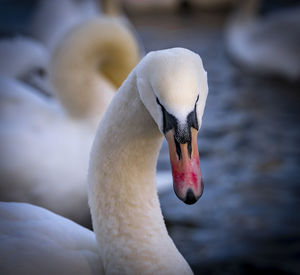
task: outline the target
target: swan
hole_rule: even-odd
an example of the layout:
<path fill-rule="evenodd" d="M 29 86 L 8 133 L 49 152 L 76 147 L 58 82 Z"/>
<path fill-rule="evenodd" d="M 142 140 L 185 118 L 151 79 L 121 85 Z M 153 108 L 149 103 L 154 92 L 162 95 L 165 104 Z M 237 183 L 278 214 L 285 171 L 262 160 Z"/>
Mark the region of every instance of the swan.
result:
<path fill-rule="evenodd" d="M 111 0 L 84 0 L 86 1 L 78 0 L 44 0 L 39 2 L 34 13 L 31 24 L 30 32 L 33 37 L 40 41 L 52 52 L 59 43 L 65 34 L 73 27 L 89 19 L 101 16 L 111 16 L 118 20 L 135 35 L 137 43 L 139 44 L 140 51 L 140 55 L 144 57 L 145 50 L 140 38 L 136 30 L 127 17 L 122 13 L 119 1 Z"/>
<path fill-rule="evenodd" d="M 290 80 L 297 80 L 300 76 L 300 56 L 298 46 L 300 39 L 300 33 L 299 29 L 300 19 L 300 7 L 287 8 L 270 14 L 261 18 L 257 18 L 256 14 L 259 4 L 259 0 L 249 0 L 243 2 L 237 13 L 230 19 L 226 31 L 226 44 L 227 50 L 232 59 L 240 65 L 250 71 L 258 74 L 269 75 L 278 75 Z"/>
<path fill-rule="evenodd" d="M 33 39 L 22 36 L 17 36 L 17 37 L 1 39 L 0 42 L 0 75 L 5 75 L 16 79 L 14 80 L 29 84 L 34 88 L 36 92 L 41 92 L 47 95 L 51 95 L 51 90 L 48 78 L 48 72 L 49 54 L 46 48 L 41 44 Z"/>
<path fill-rule="evenodd" d="M 197 143 L 197 134 L 201 124 L 208 90 L 207 79 L 200 56 L 186 49 L 180 48 L 174 48 L 148 53 L 130 74 L 118 91 L 99 125 L 91 152 L 88 173 L 88 193 L 94 229 L 94 234 L 74 223 L 36 206 L 17 203 L 0 203 L 0 234 L 4 237 L 0 249 L 0 256 L 2 260 L 2 269 L 9 274 L 30 274 L 53 274 L 53 270 L 60 274 L 192 274 L 190 267 L 179 252 L 168 234 L 163 218 L 155 186 L 155 166 L 159 150 L 164 135 L 168 142 L 172 169 L 174 190 L 179 199 L 189 204 L 195 203 L 202 193 L 203 188 L 201 176 Z"/>
<path fill-rule="evenodd" d="M 0 195 L 0 199 L 6 201 L 32 202 L 83 224 L 87 224 L 90 216 L 87 202 L 86 177 L 90 147 L 99 121 L 118 87 L 138 62 L 138 50 L 135 40 L 130 31 L 114 19 L 104 17 L 89 20 L 78 26 L 68 34 L 57 49 L 53 56 L 50 71 L 50 76 L 54 85 L 56 98 L 48 98 L 36 94 L 7 78 L 0 78 Z"/>

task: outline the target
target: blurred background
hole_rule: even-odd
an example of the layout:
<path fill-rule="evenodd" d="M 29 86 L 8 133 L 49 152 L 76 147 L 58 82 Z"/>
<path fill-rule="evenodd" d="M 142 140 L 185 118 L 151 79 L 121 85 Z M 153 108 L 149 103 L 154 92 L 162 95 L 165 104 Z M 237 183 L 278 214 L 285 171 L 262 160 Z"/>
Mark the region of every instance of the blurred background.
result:
<path fill-rule="evenodd" d="M 204 194 L 197 204 L 190 206 L 179 201 L 172 190 L 171 175 L 167 146 L 164 142 L 158 161 L 158 178 L 164 184 L 159 193 L 163 213 L 171 237 L 196 274 L 300 274 L 300 176 L 299 172 L 300 156 L 300 1 L 292 0 L 245 1 L 225 0 L 136 0 L 110 1 L 95 2 L 99 14 L 106 13 L 113 16 L 123 14 L 132 25 L 145 53 L 150 51 L 173 47 L 185 47 L 201 55 L 208 76 L 209 94 L 201 128 L 198 139 L 200 159 L 205 186 Z M 33 38 L 38 37 L 36 13 L 41 0 L 0 0 L 0 39 L 21 35 Z M 92 0 L 68 0 L 81 5 Z M 41 43 L 47 43 L 39 35 Z"/>

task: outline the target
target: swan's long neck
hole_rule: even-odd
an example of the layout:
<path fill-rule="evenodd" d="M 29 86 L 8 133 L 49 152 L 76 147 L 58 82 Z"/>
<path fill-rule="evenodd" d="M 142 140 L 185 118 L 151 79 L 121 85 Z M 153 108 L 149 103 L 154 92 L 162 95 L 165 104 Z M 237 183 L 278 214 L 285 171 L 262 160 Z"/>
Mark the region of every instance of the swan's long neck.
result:
<path fill-rule="evenodd" d="M 121 87 L 99 126 L 97 135 L 92 149 L 89 174 L 89 198 L 94 228 L 100 248 L 101 257 L 105 266 L 105 271 L 109 274 L 190 274 L 191 270 L 168 235 L 162 215 L 155 185 L 156 161 L 162 140 L 162 136 L 157 126 L 139 98 L 139 94 L 136 85 L 135 74 L 134 70 Z"/>
<path fill-rule="evenodd" d="M 116 19 L 103 17 L 90 19 L 79 25 L 69 32 L 54 53 L 51 66 L 51 77 L 58 97 L 70 115 L 77 118 L 82 118 L 96 116 L 99 120 L 99 115 L 103 112 L 113 97 L 114 93 L 137 63 L 139 58 L 139 53 L 137 43 L 132 33 Z"/>

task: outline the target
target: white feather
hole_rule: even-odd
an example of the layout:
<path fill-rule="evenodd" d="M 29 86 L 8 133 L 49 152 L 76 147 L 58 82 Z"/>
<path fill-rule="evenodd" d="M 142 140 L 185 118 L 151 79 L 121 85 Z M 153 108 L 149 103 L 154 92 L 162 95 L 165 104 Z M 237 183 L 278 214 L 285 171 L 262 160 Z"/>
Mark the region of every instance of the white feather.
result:
<path fill-rule="evenodd" d="M 171 275 L 193 274 L 190 267 L 179 252 L 168 234 L 162 215 L 155 185 L 155 171 L 157 158 L 162 140 L 162 136 L 155 121 L 141 100 L 142 92 L 137 84 L 137 75 L 148 81 L 152 74 L 141 74 L 151 68 L 153 72 L 159 68 L 163 57 L 167 57 L 169 65 L 164 68 L 172 71 L 172 58 L 184 59 L 192 53 L 187 50 L 171 49 L 152 53 L 146 56 L 142 62 L 134 69 L 122 86 L 112 102 L 99 126 L 92 150 L 88 174 L 89 188 L 89 200 L 97 244 L 94 239 L 92 233 L 71 222 L 40 208 L 24 204 L 14 204 L 4 203 L 0 204 L 0 230 L 2 243 L 0 247 L 1 265 L 1 271 L 16 274 L 152 274 Z M 172 90 L 160 90 L 162 80 L 158 79 L 153 83 L 153 90 L 147 90 L 154 95 L 173 94 Z M 200 58 L 194 54 L 194 61 L 187 61 L 199 65 L 198 75 L 205 82 L 205 72 Z M 176 99 L 172 98 L 170 102 L 166 100 L 165 105 L 173 104 Z M 199 87 L 208 85 L 200 80 Z M 195 92 L 186 90 L 188 97 Z M 176 79 L 177 84 L 182 84 L 180 79 Z M 97 257 L 96 246 L 99 252 L 99 258 Z M 188 69 L 182 73 L 190 73 Z M 201 104 L 205 106 L 205 99 Z"/>
<path fill-rule="evenodd" d="M 90 149 L 95 132 L 102 115 L 114 94 L 117 84 L 122 82 L 138 61 L 139 57 L 139 51 L 134 37 L 129 30 L 116 20 L 104 17 L 86 21 L 71 32 L 65 38 L 54 54 L 51 66 L 51 72 L 57 98 L 50 99 L 34 93 L 33 89 L 10 78 L 4 77 L 0 78 L 0 146 L 1 150 L 0 161 L 0 200 L 30 202 L 39 205 L 82 223 L 87 223 L 89 216 L 86 188 L 86 174 Z M 111 71 L 117 72 L 112 75 Z M 113 60 L 118 57 L 117 61 Z"/>

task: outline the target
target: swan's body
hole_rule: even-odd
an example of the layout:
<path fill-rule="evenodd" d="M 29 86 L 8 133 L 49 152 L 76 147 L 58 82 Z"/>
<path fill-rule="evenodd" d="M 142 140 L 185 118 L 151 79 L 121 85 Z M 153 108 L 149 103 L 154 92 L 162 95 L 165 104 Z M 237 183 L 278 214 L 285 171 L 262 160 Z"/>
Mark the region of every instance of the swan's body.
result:
<path fill-rule="evenodd" d="M 58 103 L 31 92 L 29 87 L 25 88 L 11 79 L 2 77 L 0 83 L 1 106 L 0 111 L 0 148 L 1 152 L 0 163 L 1 178 L 0 191 L 0 200 L 31 202 L 37 204 L 68 217 L 81 223 L 87 222 L 89 215 L 87 206 L 85 178 L 88 161 L 88 154 L 95 129 L 93 125 L 89 125 L 87 121 L 78 121 L 70 119 L 64 112 Z"/>
<path fill-rule="evenodd" d="M 300 52 L 299 48 L 300 34 L 300 7 L 286 9 L 266 16 L 263 18 L 258 18 L 254 15 L 257 9 L 258 0 L 249 0 L 243 4 L 239 12 L 233 16 L 228 25 L 226 33 L 226 39 L 228 52 L 233 59 L 240 65 L 248 70 L 255 73 L 269 75 L 279 75 L 291 80 L 295 80 L 300 78 Z"/>
<path fill-rule="evenodd" d="M 71 275 L 82 274 L 86 275 L 97 274 L 103 274 L 101 263 L 99 259 L 97 244 L 93 232 L 67 219 L 53 213 L 45 209 L 25 203 L 8 203 L 0 202 L 0 233 L 1 237 L 0 256 L 0 273 L 7 275 L 34 275 L 47 274 Z"/>
<path fill-rule="evenodd" d="M 114 94 L 116 89 L 138 61 L 138 50 L 134 39 L 130 32 L 116 21 L 112 19 L 103 18 L 88 21 L 71 32 L 62 43 L 54 55 L 52 66 L 52 77 L 56 94 L 59 100 L 46 98 L 35 94 L 7 78 L 0 79 L 0 95 L 1 99 L 0 118 L 0 199 L 8 201 L 22 201 L 37 204 L 82 223 L 86 223 L 89 216 L 86 188 L 86 176 L 90 147 L 98 124 L 101 117 Z"/>
<path fill-rule="evenodd" d="M 155 52 L 148 54 L 129 76 L 118 92 L 100 124 L 92 149 L 88 179 L 89 183 L 89 201 L 99 254 L 99 266 L 103 266 L 104 274 L 192 274 L 191 269 L 177 249 L 167 232 L 162 215 L 155 186 L 155 165 L 163 137 L 162 132 L 168 138 L 174 181 L 174 187 L 177 195 L 188 203 L 195 203 L 194 196 L 199 197 L 202 191 L 197 189 L 201 184 L 201 177 L 197 177 L 199 166 L 194 166 L 193 160 L 198 158 L 198 154 L 192 120 L 192 116 L 197 120 L 200 127 L 207 94 L 207 84 L 206 75 L 199 56 L 187 50 L 179 48 Z M 28 236 L 26 250 L 33 256 L 42 250 L 35 248 L 36 234 Z M 26 235 L 26 228 L 19 226 L 18 230 L 12 234 L 6 232 L 6 247 L 13 245 L 14 236 L 22 231 Z M 19 205 L 13 205 L 3 204 L 0 209 L 8 217 L 12 207 L 15 214 L 22 216 L 22 212 L 18 212 Z M 9 259 L 23 260 L 15 255 L 7 258 L 3 266 L 7 271 L 11 265 L 19 264 Z M 185 176 L 179 182 L 176 173 L 182 163 Z M 50 235 L 59 239 L 59 227 L 52 227 Z M 81 243 L 83 235 L 75 224 L 74 231 L 78 231 L 76 243 Z M 174 142 L 179 142 L 178 146 L 181 158 L 176 157 Z M 189 142 L 192 142 L 192 152 L 188 158 L 187 147 Z M 22 270 L 22 274 L 30 274 L 32 266 Z M 166 117 L 167 112 L 173 115 L 177 122 Z M 192 136 L 185 136 L 186 131 L 191 130 Z M 34 216 L 40 210 L 33 208 Z M 196 177 L 196 182 L 192 181 L 191 174 Z M 91 266 L 96 266 L 95 262 L 91 262 Z M 47 270 L 43 270 L 42 274 L 47 274 Z M 187 143 L 180 143 L 186 138 Z M 161 103 L 157 105 L 156 98 Z M 13 251 L 18 255 L 19 251 Z M 88 236 L 89 241 L 93 238 Z"/>
<path fill-rule="evenodd" d="M 21 83 L 24 82 L 35 88 L 36 92 L 41 92 L 46 94 L 50 94 L 51 89 L 48 80 L 48 70 L 49 56 L 48 52 L 44 46 L 36 41 L 32 39 L 24 37 L 14 37 L 16 38 L 4 39 L 0 40 L 0 75 L 5 75 L 14 78 Z"/>

